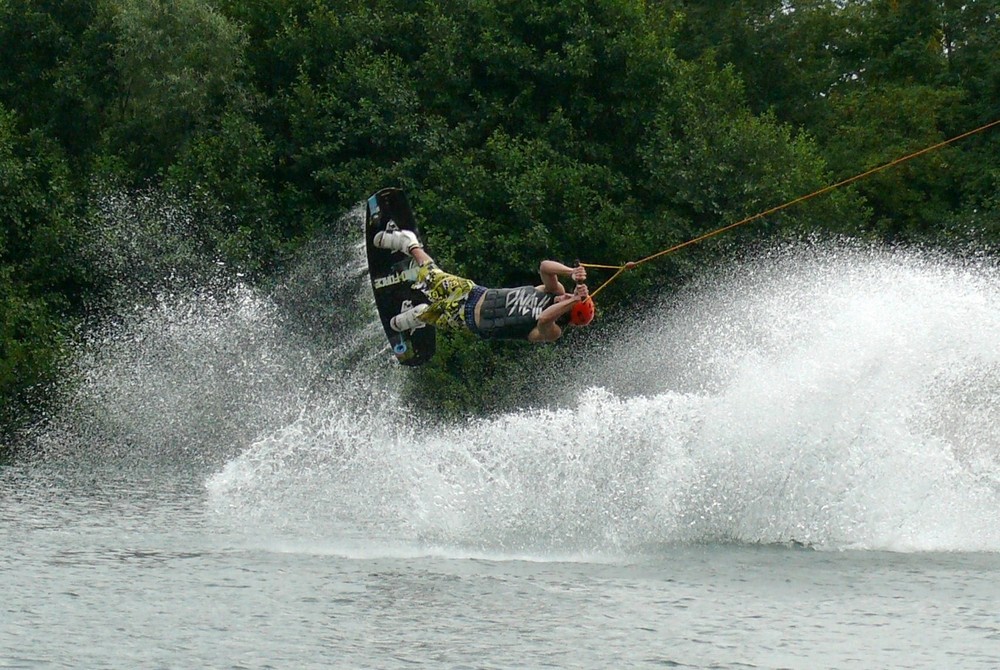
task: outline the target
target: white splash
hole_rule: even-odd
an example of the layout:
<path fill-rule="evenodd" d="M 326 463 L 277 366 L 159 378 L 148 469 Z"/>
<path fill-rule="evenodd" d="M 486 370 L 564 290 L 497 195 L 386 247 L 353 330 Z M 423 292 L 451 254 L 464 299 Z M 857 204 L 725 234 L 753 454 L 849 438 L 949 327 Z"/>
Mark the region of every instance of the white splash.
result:
<path fill-rule="evenodd" d="M 576 391 L 563 409 L 528 411 L 456 426 L 439 426 L 388 410 L 396 388 L 374 388 L 362 380 L 286 427 L 262 438 L 207 481 L 212 505 L 235 520 L 337 543 L 349 538 L 504 555 L 630 554 L 680 542 L 801 543 L 824 549 L 1000 551 L 1000 274 L 994 265 L 925 255 L 827 247 L 782 250 L 704 278 L 681 297 L 638 316 L 634 325 L 592 351 L 579 363 L 550 374 L 575 380 Z"/>

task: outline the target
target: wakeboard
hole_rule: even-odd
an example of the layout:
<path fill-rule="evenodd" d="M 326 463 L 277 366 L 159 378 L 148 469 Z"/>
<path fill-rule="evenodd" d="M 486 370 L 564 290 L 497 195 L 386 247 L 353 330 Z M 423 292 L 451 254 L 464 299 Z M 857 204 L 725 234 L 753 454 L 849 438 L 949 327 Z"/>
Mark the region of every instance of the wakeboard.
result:
<path fill-rule="evenodd" d="M 390 327 L 390 319 L 404 309 L 404 304 L 412 306 L 428 302 L 426 295 L 412 287 L 419 269 L 417 263 L 408 255 L 379 248 L 374 245 L 374 235 L 392 225 L 403 230 L 410 230 L 419 235 L 414 217 L 404 192 L 397 188 L 385 188 L 370 196 L 367 201 L 365 234 L 369 272 L 377 309 L 387 338 L 394 355 L 401 365 L 418 366 L 430 361 L 436 351 L 436 335 L 434 327 L 426 326 L 411 332 L 397 332 Z"/>

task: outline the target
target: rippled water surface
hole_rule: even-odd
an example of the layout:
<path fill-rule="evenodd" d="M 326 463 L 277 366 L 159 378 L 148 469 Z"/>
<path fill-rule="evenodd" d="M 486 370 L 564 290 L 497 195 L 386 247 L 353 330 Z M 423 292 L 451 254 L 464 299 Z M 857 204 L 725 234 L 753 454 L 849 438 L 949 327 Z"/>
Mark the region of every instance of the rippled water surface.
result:
<path fill-rule="evenodd" d="M 623 557 L 507 556 L 379 539 L 348 528 L 325 537 L 265 535 L 236 526 L 212 509 L 202 486 L 175 478 L 118 480 L 67 477 L 50 469 L 16 467 L 2 471 L 0 667 L 17 668 L 397 668 L 414 667 L 522 668 L 527 667 L 996 668 L 1000 662 L 1000 555 L 987 553 L 887 553 L 710 544 L 665 547 Z"/>

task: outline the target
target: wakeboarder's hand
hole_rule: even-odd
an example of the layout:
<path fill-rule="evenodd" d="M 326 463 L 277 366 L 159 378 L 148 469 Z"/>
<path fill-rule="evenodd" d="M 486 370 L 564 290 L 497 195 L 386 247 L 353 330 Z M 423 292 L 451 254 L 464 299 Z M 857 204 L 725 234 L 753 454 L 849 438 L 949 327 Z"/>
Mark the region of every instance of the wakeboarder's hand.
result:
<path fill-rule="evenodd" d="M 571 277 L 575 283 L 582 283 L 586 281 L 586 269 L 582 266 L 578 266 L 573 268 L 571 275 Z"/>

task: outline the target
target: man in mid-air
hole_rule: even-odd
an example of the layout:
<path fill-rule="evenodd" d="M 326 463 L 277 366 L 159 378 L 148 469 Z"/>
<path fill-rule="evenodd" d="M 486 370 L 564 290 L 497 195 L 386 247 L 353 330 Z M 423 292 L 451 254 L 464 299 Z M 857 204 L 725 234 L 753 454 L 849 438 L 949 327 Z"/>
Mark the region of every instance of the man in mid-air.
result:
<path fill-rule="evenodd" d="M 531 342 L 551 342 L 561 337 L 565 325 L 585 326 L 592 321 L 595 311 L 585 283 L 587 273 L 583 267 L 570 267 L 553 260 L 542 260 L 539 269 L 542 283 L 537 286 L 497 289 L 484 288 L 471 280 L 446 273 L 439 268 L 412 231 L 396 229 L 391 223 L 389 229 L 375 233 L 374 244 L 377 248 L 408 254 L 419 264 L 419 271 L 414 287 L 426 296 L 430 302 L 408 307 L 392 318 L 389 325 L 398 332 L 411 331 L 426 325 L 455 329 L 467 328 L 484 339 L 526 339 Z M 574 292 L 568 293 L 559 279 L 560 275 L 571 277 L 577 283 Z"/>

